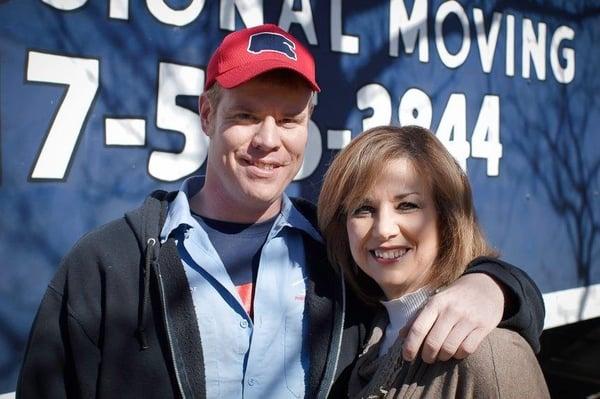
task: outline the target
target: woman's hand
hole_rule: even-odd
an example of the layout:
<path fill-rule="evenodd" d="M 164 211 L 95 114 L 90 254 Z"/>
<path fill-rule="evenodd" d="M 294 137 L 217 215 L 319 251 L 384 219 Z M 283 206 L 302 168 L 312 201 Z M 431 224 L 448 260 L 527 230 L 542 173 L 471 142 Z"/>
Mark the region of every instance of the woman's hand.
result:
<path fill-rule="evenodd" d="M 461 277 L 442 291 L 432 296 L 409 328 L 403 346 L 403 356 L 406 361 L 413 361 L 422 346 L 421 357 L 427 363 L 432 363 L 438 360 L 445 361 L 453 357 L 459 359 L 464 358 L 475 351 L 483 340 L 500 322 L 503 314 L 505 299 L 501 286 L 491 277 L 483 273 L 472 273 Z"/>

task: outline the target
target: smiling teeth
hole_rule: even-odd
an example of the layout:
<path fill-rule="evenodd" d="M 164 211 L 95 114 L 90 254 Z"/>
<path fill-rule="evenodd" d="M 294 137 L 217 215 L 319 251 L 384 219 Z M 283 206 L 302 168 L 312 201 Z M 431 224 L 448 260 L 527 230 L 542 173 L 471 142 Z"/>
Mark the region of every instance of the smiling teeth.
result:
<path fill-rule="evenodd" d="M 270 171 L 274 169 L 274 165 L 269 163 L 259 162 L 254 162 L 254 166 L 264 170 Z"/>
<path fill-rule="evenodd" d="M 404 255 L 405 255 L 408 250 L 409 249 L 405 248 L 403 249 L 381 250 L 375 250 L 373 251 L 375 255 L 377 258 L 388 259 L 393 259 L 398 258 Z"/>

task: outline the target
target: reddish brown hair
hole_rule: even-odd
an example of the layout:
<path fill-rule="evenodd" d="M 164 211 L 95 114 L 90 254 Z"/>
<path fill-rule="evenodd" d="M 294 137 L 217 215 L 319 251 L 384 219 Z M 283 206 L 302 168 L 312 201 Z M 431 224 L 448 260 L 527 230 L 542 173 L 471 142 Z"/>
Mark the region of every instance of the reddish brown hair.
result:
<path fill-rule="evenodd" d="M 422 178 L 426 179 L 432 194 L 437 216 L 437 226 L 439 247 L 437 256 L 428 276 L 427 285 L 436 288 L 453 281 L 463 273 L 468 263 L 477 256 L 492 256 L 496 255 L 487 243 L 477 222 L 470 185 L 466 175 L 449 152 L 429 130 L 416 126 L 395 127 L 391 126 L 381 126 L 363 132 L 338 154 L 330 166 L 325 176 L 318 203 L 319 226 L 326 240 L 329 258 L 333 265 L 341 267 L 350 285 L 364 301 L 372 303 L 383 299 L 383 294 L 375 282 L 357 267 L 351 255 L 346 227 L 347 215 L 361 203 L 377 180 L 383 166 L 390 161 L 402 158 L 408 158 Z"/>

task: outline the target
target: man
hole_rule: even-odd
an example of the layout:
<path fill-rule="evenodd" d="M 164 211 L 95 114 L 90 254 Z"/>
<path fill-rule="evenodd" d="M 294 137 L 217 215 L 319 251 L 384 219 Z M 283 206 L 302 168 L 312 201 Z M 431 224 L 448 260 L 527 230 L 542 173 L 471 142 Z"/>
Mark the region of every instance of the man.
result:
<path fill-rule="evenodd" d="M 313 57 L 293 36 L 270 24 L 229 34 L 209 61 L 205 91 L 198 105 L 204 131 L 210 139 L 206 176 L 189 178 L 178 193 L 154 192 L 140 208 L 82 238 L 64 260 L 43 300 L 33 326 L 16 394 L 20 397 L 214 397 L 235 398 L 334 397 L 343 392 L 350 365 L 360 351 L 369 315 L 345 288 L 343 278 L 327 262 L 323 243 L 315 227 L 314 207 L 305 201 L 289 199 L 283 192 L 302 165 L 314 92 L 318 92 Z M 537 288 L 521 271 L 506 264 L 483 262 L 429 302 L 407 335 L 405 356 L 412 359 L 424 341 L 422 356 L 429 361 L 467 355 L 499 321 L 503 313 L 504 295 L 509 299 L 504 323 L 524 335 L 536 350 L 544 309 Z"/>

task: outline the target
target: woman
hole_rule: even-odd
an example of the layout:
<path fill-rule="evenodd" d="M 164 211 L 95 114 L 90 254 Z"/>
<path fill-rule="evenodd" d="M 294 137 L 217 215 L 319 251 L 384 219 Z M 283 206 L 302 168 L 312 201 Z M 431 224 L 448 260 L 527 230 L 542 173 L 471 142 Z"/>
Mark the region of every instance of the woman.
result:
<path fill-rule="evenodd" d="M 329 255 L 333 264 L 339 265 L 351 286 L 362 300 L 377 305 L 382 304 L 380 315 L 375 320 L 368 343 L 356 363 L 349 382 L 349 396 L 364 398 L 420 398 L 461 397 L 502 398 L 549 397 L 545 381 L 533 352 L 524 339 L 512 331 L 496 329 L 486 338 L 477 351 L 466 359 L 426 364 L 419 358 L 410 364 L 402 360 L 402 340 L 398 332 L 411 320 L 432 294 L 460 276 L 470 261 L 479 256 L 496 256 L 485 240 L 477 223 L 468 178 L 449 153 L 430 131 L 414 126 L 397 128 L 384 126 L 365 131 L 339 153 L 326 174 L 319 200 L 319 225 L 326 239 Z"/>

